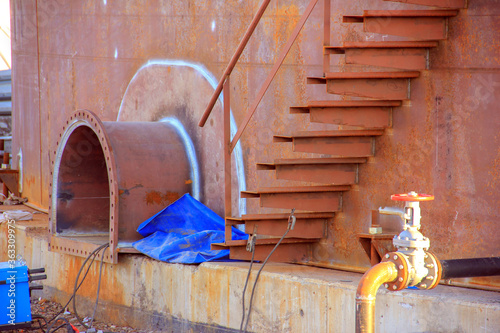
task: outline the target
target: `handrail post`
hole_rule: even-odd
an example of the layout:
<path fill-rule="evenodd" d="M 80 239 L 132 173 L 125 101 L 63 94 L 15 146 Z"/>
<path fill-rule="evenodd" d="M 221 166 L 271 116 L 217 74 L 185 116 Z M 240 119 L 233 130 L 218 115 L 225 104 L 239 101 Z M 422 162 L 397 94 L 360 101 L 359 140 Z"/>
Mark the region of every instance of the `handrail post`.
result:
<path fill-rule="evenodd" d="M 223 125 L 224 129 L 223 134 L 224 167 L 224 180 L 225 214 L 225 218 L 231 217 L 232 213 L 231 211 L 232 201 L 231 195 L 232 185 L 231 158 L 230 146 L 231 142 L 230 129 L 230 75 L 227 75 L 224 81 L 223 90 Z M 225 242 L 232 240 L 232 228 L 230 224 L 229 225 L 225 219 Z"/>
<path fill-rule="evenodd" d="M 330 24 L 331 18 L 331 0 L 324 0 L 324 36 L 323 47 L 324 45 L 323 52 L 323 71 L 325 78 L 327 73 L 330 71 L 330 55 L 326 52 L 325 47 L 330 46 L 330 35 L 331 29 Z"/>

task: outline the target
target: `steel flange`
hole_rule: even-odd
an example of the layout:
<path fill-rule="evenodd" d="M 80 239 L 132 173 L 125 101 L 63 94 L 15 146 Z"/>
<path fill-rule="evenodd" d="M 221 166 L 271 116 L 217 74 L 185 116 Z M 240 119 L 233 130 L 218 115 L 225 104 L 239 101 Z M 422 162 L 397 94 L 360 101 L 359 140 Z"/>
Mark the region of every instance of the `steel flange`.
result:
<path fill-rule="evenodd" d="M 408 260 L 404 254 L 397 252 L 393 252 L 386 254 L 382 260 L 382 262 L 392 261 L 396 266 L 398 273 L 397 279 L 393 282 L 387 283 L 384 285 L 388 290 L 395 291 L 402 290 L 408 286 L 409 278 L 409 264 Z"/>
<path fill-rule="evenodd" d="M 421 282 L 416 286 L 420 289 L 426 290 L 435 288 L 438 284 L 441 279 L 442 268 L 439 260 L 434 254 L 430 252 L 426 252 L 426 254 L 424 257 L 425 266 L 428 270 L 427 276 L 421 280 Z"/>

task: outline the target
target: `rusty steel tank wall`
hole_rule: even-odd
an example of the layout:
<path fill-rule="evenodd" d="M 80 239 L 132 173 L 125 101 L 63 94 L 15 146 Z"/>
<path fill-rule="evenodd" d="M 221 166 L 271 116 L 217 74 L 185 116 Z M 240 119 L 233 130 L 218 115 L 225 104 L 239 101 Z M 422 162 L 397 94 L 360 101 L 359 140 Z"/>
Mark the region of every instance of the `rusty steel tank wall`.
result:
<path fill-rule="evenodd" d="M 223 178 L 221 160 L 221 111 L 219 102 L 208 125 L 202 130 L 195 126 L 213 90 L 207 77 L 219 78 L 260 3 L 256 0 L 246 1 L 91 1 L 65 2 L 56 0 L 22 1 L 12 0 L 13 43 L 14 153 L 23 148 L 24 194 L 32 202 L 44 207 L 49 205 L 48 190 L 52 158 L 48 152 L 54 150 L 64 121 L 74 110 L 84 108 L 92 110 L 104 121 L 118 120 L 119 110 L 124 110 L 124 120 L 153 121 L 169 115 L 182 120 L 195 144 L 201 168 L 202 198 L 209 207 L 222 214 Z M 498 107 L 500 82 L 498 53 L 499 7 L 486 0 L 472 1 L 455 17 L 449 19 L 448 38 L 429 51 L 429 68 L 411 82 L 411 100 L 394 109 L 392 125 L 375 143 L 375 156 L 359 168 L 359 183 L 343 195 L 343 209 L 328 226 L 328 237 L 315 248 L 313 264 L 363 270 L 370 265 L 356 235 L 369 229 L 372 209 L 393 205 L 389 195 L 413 190 L 436 195 L 436 201 L 423 207 L 422 232 L 431 239 L 431 249 L 441 259 L 499 256 L 498 222 L 500 147 Z M 276 158 L 304 157 L 272 142 L 272 136 L 302 130 L 324 130 L 332 128 L 322 124 L 310 124 L 299 116 L 289 114 L 288 107 L 305 104 L 309 100 L 340 99 L 325 94 L 324 87 L 305 84 L 307 76 L 322 76 L 322 5 L 321 1 L 312 14 L 241 139 L 245 184 L 247 189 L 291 183 L 275 179 L 271 172 L 256 171 L 255 162 L 271 162 Z M 240 123 L 273 63 L 276 56 L 307 4 L 306 0 L 272 1 L 232 76 L 232 110 L 236 123 Z M 380 1 L 332 1 L 332 22 L 331 45 L 342 45 L 342 41 L 397 40 L 401 38 L 362 32 L 362 25 L 342 24 L 342 15 L 360 15 L 366 9 L 426 9 L 421 7 Z M 346 68 L 342 57 L 333 55 L 331 71 L 338 72 Z M 245 208 L 249 213 L 268 212 L 249 199 Z M 472 279 L 466 283 L 498 285 L 498 278 Z M 233 178 L 233 194 L 240 190 L 237 180 Z M 237 202 L 233 202 L 233 212 L 240 212 Z M 146 65 L 155 59 L 164 65 Z M 145 75 L 140 81 L 134 80 L 135 75 Z M 363 71 L 363 66 L 349 65 Z"/>

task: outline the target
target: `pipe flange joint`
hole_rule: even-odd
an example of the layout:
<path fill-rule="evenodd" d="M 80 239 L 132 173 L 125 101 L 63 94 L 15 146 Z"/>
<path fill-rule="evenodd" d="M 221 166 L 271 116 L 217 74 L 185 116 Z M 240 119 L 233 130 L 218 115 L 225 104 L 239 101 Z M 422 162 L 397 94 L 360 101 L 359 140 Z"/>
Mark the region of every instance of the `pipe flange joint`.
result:
<path fill-rule="evenodd" d="M 424 258 L 424 264 L 428 271 L 427 275 L 416 285 L 419 289 L 426 290 L 435 288 L 438 284 L 441 279 L 442 268 L 439 260 L 434 254 L 430 252 L 426 252 Z"/>
<path fill-rule="evenodd" d="M 391 291 L 396 291 L 404 289 L 408 286 L 409 280 L 409 264 L 408 260 L 404 254 L 397 252 L 392 252 L 386 254 L 382 260 L 383 263 L 389 261 L 394 263 L 398 272 L 396 280 L 383 284 L 387 289 Z"/>

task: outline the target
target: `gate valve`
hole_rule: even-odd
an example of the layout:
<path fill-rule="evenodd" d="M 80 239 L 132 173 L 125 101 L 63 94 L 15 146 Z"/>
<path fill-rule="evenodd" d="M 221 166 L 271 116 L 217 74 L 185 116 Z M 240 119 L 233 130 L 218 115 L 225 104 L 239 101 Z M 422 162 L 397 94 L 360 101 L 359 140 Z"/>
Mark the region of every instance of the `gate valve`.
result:
<path fill-rule="evenodd" d="M 391 199 L 397 201 L 404 201 L 405 205 L 403 218 L 404 220 L 404 230 L 398 235 L 394 237 L 393 242 L 394 246 L 398 249 L 397 252 L 386 255 L 383 261 L 391 261 L 395 262 L 399 272 L 398 277 L 399 283 L 390 286 L 394 290 L 400 290 L 408 286 L 416 286 L 421 289 L 430 289 L 435 287 L 439 281 L 435 267 L 437 267 L 437 259 L 432 253 L 427 252 L 430 246 L 430 242 L 428 238 L 423 236 L 419 230 L 420 226 L 421 213 L 419 205 L 420 201 L 429 201 L 434 200 L 434 195 L 421 194 L 412 191 L 408 193 L 391 195 Z"/>

